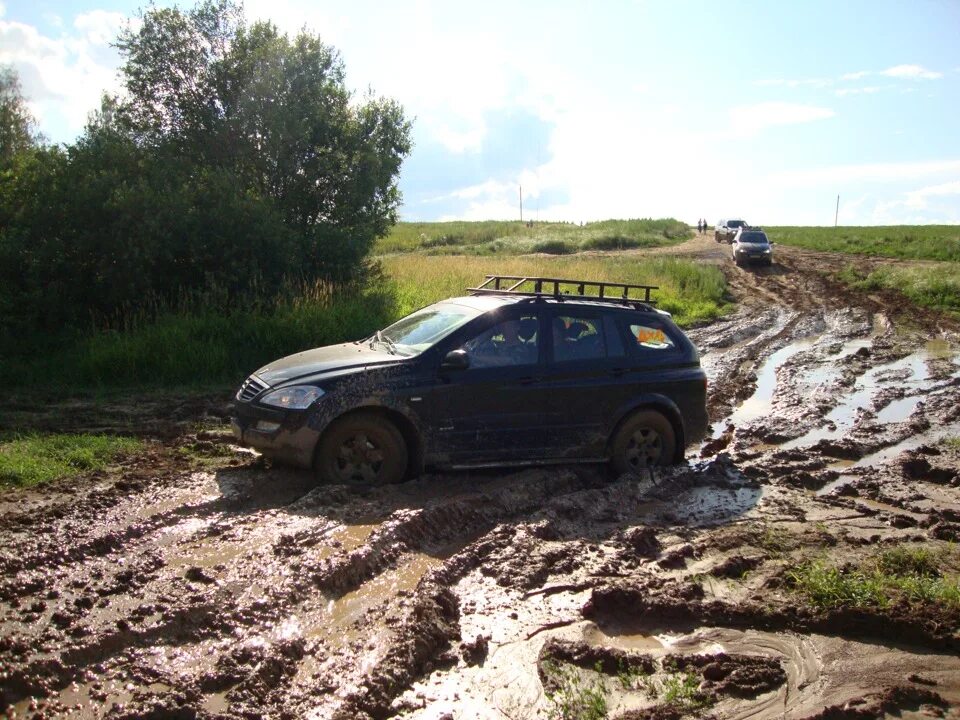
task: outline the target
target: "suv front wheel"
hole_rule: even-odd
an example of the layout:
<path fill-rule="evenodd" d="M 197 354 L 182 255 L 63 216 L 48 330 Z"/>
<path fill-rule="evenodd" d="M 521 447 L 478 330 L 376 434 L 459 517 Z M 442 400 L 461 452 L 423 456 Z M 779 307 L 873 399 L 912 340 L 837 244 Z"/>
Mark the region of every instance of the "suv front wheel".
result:
<path fill-rule="evenodd" d="M 315 467 L 319 480 L 342 484 L 359 483 L 377 485 L 395 483 L 402 479 L 407 467 L 408 452 L 402 435 L 393 423 L 376 413 L 360 411 L 335 421 L 322 437 L 317 449 Z"/>
<path fill-rule="evenodd" d="M 630 416 L 619 428 L 612 442 L 612 467 L 617 474 L 630 473 L 650 467 L 672 464 L 676 449 L 676 436 L 672 425 L 668 419 L 655 410 L 641 410 Z"/>

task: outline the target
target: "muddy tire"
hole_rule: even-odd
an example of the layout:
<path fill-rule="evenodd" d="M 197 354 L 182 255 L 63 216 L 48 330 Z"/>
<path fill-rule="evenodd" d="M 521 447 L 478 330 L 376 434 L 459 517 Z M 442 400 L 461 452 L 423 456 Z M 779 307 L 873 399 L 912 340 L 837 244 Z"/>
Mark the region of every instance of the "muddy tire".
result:
<path fill-rule="evenodd" d="M 641 410 L 630 416 L 619 428 L 611 443 L 611 466 L 617 474 L 636 472 L 649 467 L 673 464 L 676 447 L 676 438 L 673 426 L 668 419 L 655 410 Z"/>
<path fill-rule="evenodd" d="M 399 482 L 404 476 L 408 462 L 408 451 L 402 435 L 393 423 L 376 413 L 358 412 L 336 421 L 326 432 L 321 439 L 316 452 L 315 468 L 318 479 L 324 482 L 343 484 L 364 484 L 379 485 Z"/>

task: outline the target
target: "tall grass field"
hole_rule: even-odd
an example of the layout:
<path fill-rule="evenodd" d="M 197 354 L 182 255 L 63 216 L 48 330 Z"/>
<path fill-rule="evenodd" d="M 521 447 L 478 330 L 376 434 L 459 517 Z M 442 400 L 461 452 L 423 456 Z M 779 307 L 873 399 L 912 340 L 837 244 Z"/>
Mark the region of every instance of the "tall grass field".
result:
<path fill-rule="evenodd" d="M 765 227 L 768 236 L 774 242 L 816 250 L 916 260 L 960 261 L 960 225 L 926 225 L 913 226 L 837 227 Z"/>
<path fill-rule="evenodd" d="M 523 256 L 489 258 L 400 254 L 383 258 L 384 279 L 361 287 L 289 297 L 273 309 L 240 309 L 224 314 L 198 308 L 127 324 L 122 331 L 100 331 L 46 345 L 42 352 L 21 352 L 0 362 L 0 379 L 9 387 L 32 387 L 55 393 L 62 389 L 189 386 L 206 387 L 240 383 L 250 372 L 276 358 L 313 347 L 364 338 L 414 310 L 435 301 L 465 293 L 466 288 L 482 282 L 486 273 L 551 276 L 661 286 L 654 298 L 683 325 L 711 320 L 727 310 L 724 275 L 715 267 L 648 255 L 626 256 L 580 255 L 573 257 Z"/>
<path fill-rule="evenodd" d="M 937 310 L 960 315 L 960 263 L 943 262 L 930 265 L 909 265 L 884 267 L 865 273 L 853 265 L 847 266 L 836 273 L 836 277 L 855 288 L 867 291 L 880 290 L 890 290 L 900 293 L 916 304 Z"/>
<path fill-rule="evenodd" d="M 836 277 L 855 288 L 867 291 L 886 290 L 898 292 L 917 305 L 960 315 L 960 226 L 928 225 L 924 226 L 830 227 L 769 227 L 765 230 L 774 242 L 820 251 L 898 259 L 906 262 L 866 272 L 853 261 L 845 266 L 839 262 Z"/>
<path fill-rule="evenodd" d="M 593 222 L 582 225 L 572 223 L 540 222 L 527 223 L 506 221 L 413 223 L 403 222 L 396 224 L 387 236 L 378 241 L 374 249 L 376 254 L 408 253 L 472 255 L 510 255 L 536 253 L 561 255 L 590 250 L 605 251 L 668 246 L 682 242 L 692 236 L 692 231 L 685 223 L 672 219 L 630 219 Z"/>

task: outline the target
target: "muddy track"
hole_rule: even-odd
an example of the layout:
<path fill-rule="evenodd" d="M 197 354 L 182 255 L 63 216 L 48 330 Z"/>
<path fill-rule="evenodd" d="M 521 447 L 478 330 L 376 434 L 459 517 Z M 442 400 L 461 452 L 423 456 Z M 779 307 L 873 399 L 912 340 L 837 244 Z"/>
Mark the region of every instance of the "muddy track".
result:
<path fill-rule="evenodd" d="M 778 247 L 778 264 L 758 270 L 733 268 L 724 247 L 702 237 L 672 251 L 723 267 L 739 308 L 730 317 L 691 331 L 710 379 L 711 438 L 688 452 L 689 464 L 639 477 L 612 478 L 593 467 L 432 475 L 388 488 L 316 486 L 308 475 L 269 466 L 230 444 L 216 399 L 181 403 L 145 453 L 110 470 L 35 490 L 0 495 L 0 703 L 10 717 L 213 718 L 512 718 L 559 717 L 562 702 L 601 693 L 609 717 L 814 718 L 912 716 L 960 717 L 960 604 L 898 594 L 886 603 L 818 605 L 799 586 L 796 569 L 815 562 L 853 572 L 892 548 L 925 548 L 937 565 L 928 571 L 950 584 L 960 569 L 960 449 L 943 440 L 960 435 L 960 344 L 952 321 L 905 306 L 899 298 L 853 294 L 828 280 L 835 257 Z M 54 429 L 104 428 L 124 412 L 100 415 L 84 407 Z M 57 411 L 38 412 L 38 426 L 55 428 Z"/>

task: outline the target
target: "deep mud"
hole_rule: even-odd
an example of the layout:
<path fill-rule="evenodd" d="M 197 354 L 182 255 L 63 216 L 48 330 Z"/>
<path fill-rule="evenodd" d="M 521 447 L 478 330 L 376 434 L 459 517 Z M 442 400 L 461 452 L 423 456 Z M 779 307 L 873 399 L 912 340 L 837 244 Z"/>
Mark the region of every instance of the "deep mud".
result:
<path fill-rule="evenodd" d="M 960 436 L 960 341 L 952 322 L 888 297 L 855 295 L 823 278 L 831 257 L 780 248 L 773 269 L 741 270 L 726 261 L 726 247 L 701 239 L 677 251 L 724 265 L 740 309 L 723 320 L 691 331 L 710 379 L 711 436 L 684 466 L 617 480 L 592 467 L 434 475 L 388 488 L 316 486 L 307 474 L 267 466 L 255 455 L 232 446 L 215 399 L 183 403 L 141 429 L 155 439 L 144 454 L 109 470 L 30 491 L 0 494 L 0 703 L 10 717 L 213 718 L 560 718 L 557 692 L 601 692 L 609 717 L 826 718 L 881 717 L 960 717 L 960 604 L 922 597 L 895 597 L 885 604 L 818 606 L 796 588 L 795 569 L 815 561 L 853 572 L 892 548 L 928 548 L 943 581 L 956 582 L 960 533 L 960 449 L 945 439 Z M 80 404 L 76 411 L 37 411 L 39 428 L 99 430 L 117 419 Z M 31 418 L 31 408 L 17 407 L 18 423 Z"/>

